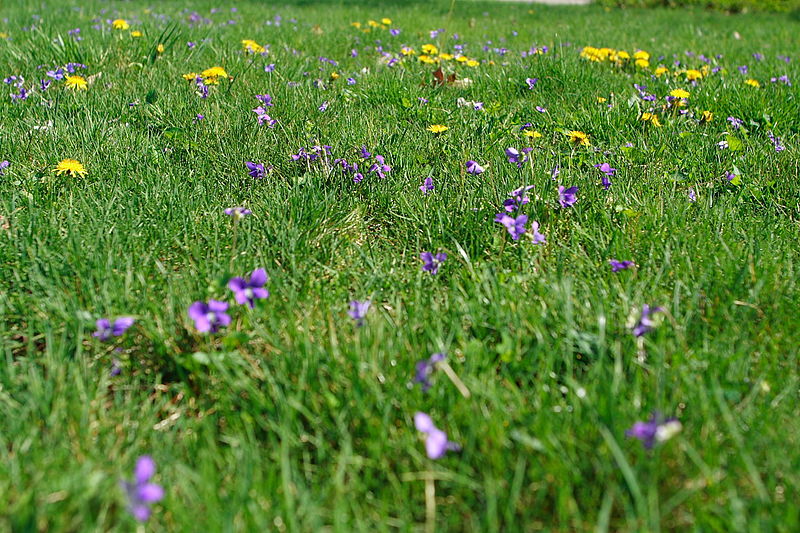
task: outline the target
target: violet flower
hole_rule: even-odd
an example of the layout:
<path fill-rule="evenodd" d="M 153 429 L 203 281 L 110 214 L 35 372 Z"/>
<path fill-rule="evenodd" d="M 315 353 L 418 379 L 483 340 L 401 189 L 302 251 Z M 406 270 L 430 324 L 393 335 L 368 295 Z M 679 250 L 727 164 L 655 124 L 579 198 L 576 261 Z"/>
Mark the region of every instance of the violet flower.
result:
<path fill-rule="evenodd" d="M 131 482 L 122 480 L 121 485 L 127 495 L 128 501 L 128 509 L 137 521 L 144 522 L 148 520 L 151 514 L 151 504 L 155 503 L 163 499 L 164 495 L 164 489 L 159 485 L 149 482 L 155 473 L 156 466 L 152 458 L 148 455 L 138 457 L 134 471 L 134 480 Z"/>
<path fill-rule="evenodd" d="M 656 325 L 655 321 L 650 316 L 661 311 L 665 310 L 661 307 L 654 307 L 652 308 L 646 304 L 642 308 L 640 318 L 632 329 L 633 336 L 641 337 L 652 330 Z"/>
<path fill-rule="evenodd" d="M 652 449 L 655 444 L 665 442 L 681 431 L 682 426 L 676 418 L 670 418 L 664 419 L 659 413 L 655 412 L 651 416 L 649 420 L 645 422 L 636 422 L 630 429 L 626 431 L 626 437 L 639 439 L 647 450 Z"/>
<path fill-rule="evenodd" d="M 97 320 L 96 323 L 97 331 L 93 332 L 93 336 L 104 342 L 109 340 L 113 336 L 118 337 L 124 334 L 126 330 L 130 328 L 134 324 L 135 320 L 131 317 L 120 317 L 112 323 L 109 319 L 103 318 Z"/>
<path fill-rule="evenodd" d="M 235 220 L 239 220 L 252 213 L 252 211 L 246 208 L 242 207 L 234 207 L 232 208 L 226 208 L 224 211 L 225 214 L 232 217 Z"/>
<path fill-rule="evenodd" d="M 270 169 L 265 167 L 264 163 L 257 163 L 248 161 L 244 163 L 248 170 L 248 174 L 252 177 L 257 179 L 261 179 L 265 177 Z"/>
<path fill-rule="evenodd" d="M 609 262 L 612 272 L 616 273 L 622 270 L 628 269 L 635 265 L 634 261 L 627 260 L 619 261 L 615 259 L 610 259 Z"/>
<path fill-rule="evenodd" d="M 526 78 L 526 83 L 529 89 L 533 90 L 535 86 L 538 81 L 538 78 Z"/>
<path fill-rule="evenodd" d="M 364 301 L 350 301 L 350 309 L 347 314 L 355 321 L 357 326 L 363 326 L 365 316 L 371 304 L 372 303 L 368 300 Z"/>
<path fill-rule="evenodd" d="M 562 208 L 572 207 L 577 201 L 577 197 L 578 187 L 574 186 L 569 188 L 565 188 L 564 186 L 559 186 L 558 190 L 559 196 L 559 203 Z"/>
<path fill-rule="evenodd" d="M 231 318 L 226 312 L 229 306 L 228 303 L 211 299 L 207 304 L 201 301 L 196 301 L 189 307 L 188 312 L 189 317 L 194 320 L 196 329 L 202 333 L 210 332 L 213 333 L 217 332 L 221 326 L 226 326 L 230 324 Z"/>
<path fill-rule="evenodd" d="M 254 308 L 255 299 L 264 299 L 269 297 L 269 291 L 263 288 L 264 284 L 268 281 L 268 276 L 264 268 L 258 268 L 251 273 L 248 280 L 241 277 L 235 277 L 228 281 L 228 288 L 233 291 L 236 302 L 241 305 L 247 304 L 251 309 Z"/>
<path fill-rule="evenodd" d="M 518 240 L 526 230 L 525 224 L 528 222 L 528 215 L 520 215 L 515 218 L 510 216 L 505 213 L 498 213 L 494 220 L 503 225 L 511 236 L 514 241 Z"/>
<path fill-rule="evenodd" d="M 478 175 L 484 172 L 485 168 L 479 165 L 476 161 L 468 160 L 466 163 L 466 173 L 474 175 Z"/>
<path fill-rule="evenodd" d="M 431 177 L 427 177 L 419 188 L 422 192 L 426 195 L 434 190 L 434 185 L 433 180 Z"/>
<path fill-rule="evenodd" d="M 436 368 L 436 364 L 445 359 L 445 353 L 434 353 L 427 359 L 423 359 L 416 364 L 416 370 L 413 382 L 420 384 L 422 391 L 427 392 L 431 387 L 430 376 Z"/>
<path fill-rule="evenodd" d="M 448 451 L 456 451 L 460 450 L 460 445 L 449 441 L 445 432 L 437 428 L 433 423 L 429 415 L 418 411 L 414 416 L 414 421 L 416 429 L 426 435 L 425 447 L 427 456 L 431 459 L 439 459 Z"/>
<path fill-rule="evenodd" d="M 530 237 L 533 244 L 537 245 L 542 244 L 546 244 L 546 239 L 544 235 L 539 232 L 540 225 L 538 221 L 533 221 L 531 224 L 531 230 Z"/>
<path fill-rule="evenodd" d="M 10 162 L 7 160 L 2 160 L 4 161 L 0 161 L 0 176 L 4 176 L 5 174 L 5 170 L 10 167 Z"/>
<path fill-rule="evenodd" d="M 441 252 L 434 255 L 430 252 L 421 252 L 420 257 L 424 263 L 421 270 L 430 272 L 431 275 L 437 275 L 439 267 L 447 258 L 447 254 Z"/>

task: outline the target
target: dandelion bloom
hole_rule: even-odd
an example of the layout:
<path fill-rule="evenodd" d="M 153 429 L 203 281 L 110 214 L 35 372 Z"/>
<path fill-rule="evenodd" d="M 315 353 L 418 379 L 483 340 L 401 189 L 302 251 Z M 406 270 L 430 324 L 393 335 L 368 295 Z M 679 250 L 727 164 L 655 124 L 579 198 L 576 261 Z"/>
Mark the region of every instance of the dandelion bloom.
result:
<path fill-rule="evenodd" d="M 708 123 L 712 121 L 714 117 L 714 114 L 710 111 L 706 110 L 702 112 L 702 113 L 700 121 L 702 123 Z"/>
<path fill-rule="evenodd" d="M 241 41 L 244 51 L 251 53 L 263 53 L 267 50 L 263 46 L 259 44 L 255 41 L 250 39 L 245 39 Z"/>
<path fill-rule="evenodd" d="M 196 329 L 202 333 L 209 332 L 214 333 L 222 326 L 226 326 L 230 324 L 231 318 L 226 312 L 228 308 L 228 303 L 214 300 L 211 300 L 207 303 L 200 301 L 196 301 L 189 307 L 188 312 L 189 317 L 194 320 Z"/>
<path fill-rule="evenodd" d="M 74 177 L 77 176 L 84 177 L 87 173 L 86 168 L 78 161 L 74 159 L 64 159 L 59 162 L 55 169 L 54 169 L 57 175 L 61 175 L 66 174 Z"/>
<path fill-rule="evenodd" d="M 143 36 L 143 32 L 139 31 L 140 30 L 135 30 L 131 32 L 130 31 L 130 36 L 134 38 L 138 38 Z"/>
<path fill-rule="evenodd" d="M 248 280 L 240 277 L 235 277 L 230 280 L 228 284 L 229 289 L 234 292 L 234 296 L 237 303 L 241 305 L 247 304 L 252 310 L 255 299 L 264 299 L 269 297 L 269 291 L 263 288 L 264 284 L 268 281 L 268 276 L 264 268 L 258 268 L 251 273 Z"/>
<path fill-rule="evenodd" d="M 65 82 L 65 86 L 70 89 L 75 90 L 88 90 L 88 85 L 87 80 L 81 76 L 75 75 L 71 75 L 66 78 Z"/>
<path fill-rule="evenodd" d="M 653 413 L 648 421 L 644 422 L 636 422 L 630 429 L 626 431 L 626 436 L 640 440 L 646 449 L 650 449 L 657 443 L 665 442 L 681 431 L 682 426 L 678 420 L 674 418 L 665 419 L 658 413 Z"/>
<path fill-rule="evenodd" d="M 658 77 L 669 73 L 669 69 L 663 66 L 660 66 L 655 69 L 654 74 Z"/>
<path fill-rule="evenodd" d="M 755 88 L 759 88 L 761 86 L 760 82 L 756 80 L 751 78 L 752 79 L 748 79 L 744 82 L 745 84 Z"/>
<path fill-rule="evenodd" d="M 690 69 L 685 72 L 686 79 L 689 81 L 695 81 L 702 78 L 703 76 L 702 72 L 699 71 L 694 69 Z"/>
<path fill-rule="evenodd" d="M 134 319 L 130 317 L 120 317 L 112 323 L 109 319 L 103 318 L 97 320 L 96 323 L 97 331 L 93 332 L 93 336 L 104 342 L 110 339 L 111 336 L 119 336 L 123 335 L 125 331 L 133 325 Z"/>
<path fill-rule="evenodd" d="M 568 132 L 569 140 L 571 143 L 577 146 L 590 146 L 589 136 L 585 133 L 581 131 L 574 130 Z"/>
<path fill-rule="evenodd" d="M 679 88 L 671 91 L 670 91 L 669 95 L 676 98 L 685 99 L 690 97 L 690 93 L 683 89 Z"/>
<path fill-rule="evenodd" d="M 129 24 L 126 20 L 122 19 L 116 19 L 112 21 L 112 27 L 117 30 L 125 30 L 129 29 L 130 25 Z"/>
<path fill-rule="evenodd" d="M 432 421 L 429 415 L 418 411 L 414 416 L 414 421 L 416 429 L 426 435 L 425 446 L 427 456 L 431 459 L 439 459 L 448 451 L 457 451 L 461 449 L 459 445 L 449 441 L 445 432 L 437 428 Z"/>
<path fill-rule="evenodd" d="M 449 128 L 448 126 L 437 124 L 433 124 L 426 129 L 432 133 L 437 134 L 443 133 L 443 132 L 448 130 Z"/>
<path fill-rule="evenodd" d="M 650 122 L 654 126 L 659 127 L 663 126 L 662 125 L 659 120 L 657 115 L 653 113 L 646 112 L 641 115 L 640 119 L 645 122 Z"/>
<path fill-rule="evenodd" d="M 155 472 L 155 464 L 152 458 L 148 454 L 138 458 L 134 471 L 134 482 L 129 482 L 124 480 L 120 483 L 126 493 L 129 503 L 127 508 L 137 521 L 144 522 L 148 520 L 151 514 L 151 510 L 150 505 L 163 499 L 164 495 L 164 489 L 160 485 L 149 483 Z"/>

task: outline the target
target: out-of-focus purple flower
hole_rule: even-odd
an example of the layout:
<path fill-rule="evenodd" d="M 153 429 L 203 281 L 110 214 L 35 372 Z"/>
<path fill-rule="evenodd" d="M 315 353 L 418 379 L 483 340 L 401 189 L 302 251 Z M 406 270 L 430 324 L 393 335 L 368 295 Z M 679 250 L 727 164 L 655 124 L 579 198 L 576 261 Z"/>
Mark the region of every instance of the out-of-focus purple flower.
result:
<path fill-rule="evenodd" d="M 535 106 L 535 110 L 540 113 L 546 113 L 547 111 L 547 109 L 541 106 L 537 106 L 539 105 Z"/>
<path fill-rule="evenodd" d="M 792 86 L 792 84 L 789 79 L 787 75 L 781 75 L 783 76 L 776 77 L 772 77 L 770 81 L 772 82 L 770 83 L 776 83 L 780 82 L 787 86 Z"/>
<path fill-rule="evenodd" d="M 748 66 L 746 65 L 742 65 L 738 67 L 737 68 L 741 74 L 747 74 L 749 70 Z"/>
<path fill-rule="evenodd" d="M 400 35 L 401 31 L 400 29 L 393 28 L 389 31 L 392 36 L 396 36 Z"/>
<path fill-rule="evenodd" d="M 151 514 L 151 505 L 158 502 L 164 498 L 164 489 L 160 485 L 149 483 L 155 472 L 156 467 L 152 458 L 148 455 L 138 457 L 134 471 L 134 478 L 132 482 L 122 480 L 121 485 L 127 496 L 128 502 L 128 510 L 138 522 L 144 522 L 148 520 Z"/>
<path fill-rule="evenodd" d="M 544 235 L 539 232 L 540 225 L 538 221 L 533 221 L 531 224 L 531 231 L 530 235 L 532 243 L 537 245 L 540 244 L 546 244 L 546 239 Z"/>
<path fill-rule="evenodd" d="M 189 307 L 188 312 L 189 317 L 194 320 L 196 329 L 202 333 L 209 332 L 214 333 L 218 331 L 220 327 L 229 325 L 231 321 L 231 317 L 226 312 L 228 308 L 228 303 L 211 299 L 208 303 L 200 301 L 196 301 Z"/>
<path fill-rule="evenodd" d="M 538 78 L 526 78 L 527 79 L 525 81 L 529 89 L 533 90 L 535 86 L 538 81 Z"/>
<path fill-rule="evenodd" d="M 434 255 L 432 252 L 423 252 L 419 255 L 423 262 L 422 270 L 428 272 L 432 275 L 436 275 L 440 266 L 447 258 L 447 254 L 441 252 Z"/>
<path fill-rule="evenodd" d="M 112 365 L 110 371 L 110 376 L 114 377 L 120 375 L 122 371 L 122 369 L 120 365 L 120 361 L 116 358 L 112 358 Z"/>
<path fill-rule="evenodd" d="M 420 105 L 424 105 L 428 103 L 430 101 L 426 98 L 422 97 L 418 97 L 418 101 L 420 102 Z"/>
<path fill-rule="evenodd" d="M 757 53 L 753 53 L 752 56 L 756 61 L 763 61 L 764 59 L 764 55 L 760 53 L 756 52 Z"/>
<path fill-rule="evenodd" d="M 724 175 L 725 179 L 728 181 L 732 181 L 736 178 L 736 174 L 735 174 L 732 172 L 726 171 Z"/>
<path fill-rule="evenodd" d="M 418 411 L 414 416 L 414 421 L 416 429 L 426 435 L 425 446 L 427 456 L 431 459 L 439 459 L 448 451 L 459 451 L 461 447 L 457 444 L 449 441 L 445 432 L 437 428 L 427 414 Z"/>
<path fill-rule="evenodd" d="M 433 180 L 431 177 L 427 177 L 419 188 L 422 192 L 426 195 L 434 190 L 434 185 Z"/>
<path fill-rule="evenodd" d="M 328 101 L 324 101 L 318 108 L 318 109 L 320 112 L 324 112 L 328 109 L 329 105 L 329 103 Z"/>
<path fill-rule="evenodd" d="M 264 284 L 269 280 L 266 271 L 262 268 L 258 268 L 251 273 L 248 280 L 241 277 L 235 277 L 228 281 L 228 288 L 233 291 L 236 302 L 241 305 L 247 304 L 252 310 L 255 299 L 264 299 L 269 297 L 269 291 L 263 288 Z"/>
<path fill-rule="evenodd" d="M 741 128 L 741 127 L 744 123 L 744 121 L 735 117 L 731 116 L 728 116 L 726 120 L 730 123 L 733 128 L 737 130 Z"/>
<path fill-rule="evenodd" d="M 365 316 L 371 304 L 371 300 L 361 301 L 354 300 L 350 302 L 350 309 L 347 314 L 355 321 L 357 326 L 363 326 Z"/>
<path fill-rule="evenodd" d="M 768 136 L 771 141 L 776 152 L 783 152 L 786 148 L 782 143 L 780 138 L 774 135 L 772 131 L 768 131 Z"/>
<path fill-rule="evenodd" d="M 194 119 L 195 122 L 199 122 L 205 119 L 205 116 L 202 114 L 196 114 L 196 116 Z"/>
<path fill-rule="evenodd" d="M 622 270 L 628 269 L 635 265 L 634 261 L 627 260 L 619 261 L 615 259 L 610 259 L 609 262 L 612 272 L 616 273 Z"/>
<path fill-rule="evenodd" d="M 474 175 L 479 175 L 485 171 L 484 167 L 480 166 L 477 162 L 469 159 L 466 163 L 466 173 Z"/>
<path fill-rule="evenodd" d="M 96 320 L 96 326 L 97 330 L 93 333 L 93 336 L 104 342 L 109 340 L 113 336 L 118 337 L 124 334 L 126 330 L 130 328 L 134 324 L 135 320 L 130 317 L 120 317 L 112 323 L 109 319 L 103 318 Z"/>
<path fill-rule="evenodd" d="M 270 73 L 274 71 L 275 69 L 275 64 L 267 64 L 266 66 L 265 64 L 264 70 L 265 72 Z"/>
<path fill-rule="evenodd" d="M 81 41 L 82 37 L 80 36 L 80 32 L 81 32 L 80 28 L 75 28 L 73 29 L 67 31 L 69 32 L 67 32 L 69 36 L 72 36 L 75 41 Z"/>
<path fill-rule="evenodd" d="M 248 174 L 252 177 L 257 179 L 261 179 L 265 177 L 268 173 L 271 167 L 267 168 L 263 163 L 257 163 L 248 161 L 244 163 L 248 170 Z"/>
<path fill-rule="evenodd" d="M 577 197 L 578 187 L 576 186 L 566 188 L 563 186 L 559 186 L 558 191 L 559 196 L 558 200 L 561 207 L 564 208 L 570 207 L 577 202 Z"/>
<path fill-rule="evenodd" d="M 652 449 L 655 444 L 665 442 L 681 431 L 682 426 L 676 418 L 669 418 L 665 419 L 657 412 L 652 414 L 649 420 L 645 422 L 636 422 L 630 429 L 626 431 L 626 436 L 630 438 L 634 438 L 641 441 L 646 450 Z"/>
<path fill-rule="evenodd" d="M 188 41 L 186 44 L 189 49 L 192 49 L 196 47 L 196 43 L 191 41 Z"/>
<path fill-rule="evenodd" d="M 519 188 L 509 193 L 509 198 L 504 201 L 504 208 L 507 212 L 511 213 L 519 209 L 523 206 L 529 203 L 530 200 L 527 194 L 528 191 L 534 188 L 533 184 Z"/>
<path fill-rule="evenodd" d="M 443 361 L 446 357 L 444 353 L 434 353 L 429 358 L 419 361 L 416 366 L 415 376 L 413 382 L 420 384 L 422 391 L 426 392 L 431 388 L 430 376 L 436 368 L 437 363 Z"/>
<path fill-rule="evenodd" d="M 358 57 L 358 51 L 355 49 L 351 49 L 350 55 L 352 56 L 350 57 Z"/>
<path fill-rule="evenodd" d="M 656 326 L 655 322 L 652 318 L 653 314 L 664 311 L 662 307 L 651 307 L 645 303 L 642 308 L 640 318 L 632 329 L 633 336 L 641 337 L 650 331 Z"/>
<path fill-rule="evenodd" d="M 246 208 L 242 207 L 234 207 L 232 208 L 226 208 L 224 211 L 225 214 L 232 217 L 235 220 L 239 220 L 252 213 L 252 211 Z"/>
<path fill-rule="evenodd" d="M 10 162 L 6 160 L 2 160 L 4 161 L 0 161 L 0 176 L 4 176 L 5 174 L 5 170 L 10 167 Z"/>
<path fill-rule="evenodd" d="M 350 85 L 355 85 L 357 82 L 354 78 L 350 77 L 346 79 L 347 84 Z"/>
<path fill-rule="evenodd" d="M 511 236 L 514 241 L 518 240 L 526 230 L 525 226 L 528 220 L 528 216 L 523 214 L 515 218 L 505 213 L 498 213 L 494 220 L 503 225 Z"/>
<path fill-rule="evenodd" d="M 690 202 L 696 202 L 696 194 L 693 188 L 690 188 L 688 191 L 688 198 Z"/>

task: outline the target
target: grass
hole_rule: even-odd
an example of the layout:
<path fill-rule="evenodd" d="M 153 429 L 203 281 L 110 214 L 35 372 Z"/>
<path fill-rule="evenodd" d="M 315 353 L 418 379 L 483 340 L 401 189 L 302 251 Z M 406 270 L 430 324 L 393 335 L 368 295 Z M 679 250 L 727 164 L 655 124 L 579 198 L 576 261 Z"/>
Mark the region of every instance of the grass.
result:
<path fill-rule="evenodd" d="M 95 81 L 87 91 L 67 91 L 61 81 L 19 103 L 0 101 L 0 158 L 12 162 L 0 179 L 0 459 L 0 529 L 15 531 L 127 531 L 135 528 L 119 486 L 141 454 L 152 454 L 166 495 L 146 526 L 158 531 L 291 531 L 660 531 L 797 531 L 800 520 L 793 498 L 800 488 L 797 377 L 800 326 L 797 89 L 768 80 L 784 74 L 798 82 L 797 21 L 779 15 L 541 7 L 479 3 L 388 3 L 380 7 L 304 2 L 278 8 L 247 1 L 212 15 L 213 2 L 188 0 L 150 9 L 151 3 L 83 1 L 36 9 L 33 3 L 3 7 L 2 75 L 23 75 L 31 86 L 52 66 L 81 61 Z M 226 281 L 260 267 L 268 270 L 270 295 L 253 309 L 232 305 L 233 324 L 212 335 L 199 334 L 186 313 L 193 300 L 233 299 Z M 452 53 L 455 32 L 479 67 L 443 62 L 471 87 L 430 87 L 435 68 L 411 58 L 389 69 L 374 49 L 375 38 L 390 52 L 431 42 Z M 360 145 L 385 156 L 392 169 L 385 180 L 370 174 L 360 183 L 320 165 L 297 165 L 288 155 L 317 144 L 331 145 L 333 156 L 355 161 Z M 548 244 L 514 241 L 493 219 L 511 189 L 534 184 L 525 212 L 540 223 Z M 661 129 L 642 122 L 635 82 L 662 98 L 674 87 L 690 90 L 689 112 L 713 111 L 710 124 L 660 111 Z M 684 431 L 649 452 L 624 432 L 655 410 L 679 418 Z M 427 394 L 409 384 L 417 361 L 441 350 L 472 395 L 466 399 L 440 370 Z M 431 461 L 412 422 L 415 411 L 426 412 L 463 450 Z M 681 75 L 650 79 L 659 57 L 672 70 L 673 53 L 691 69 L 703 64 L 683 52 L 703 53 L 724 69 L 690 86 Z M 650 71 L 581 60 L 583 45 L 651 52 Z M 202 100 L 180 75 L 217 65 L 232 74 Z M 134 316 L 137 324 L 107 344 L 91 337 L 96 318 Z M 657 327 L 638 341 L 629 330 L 644 304 L 663 306 Z M 254 94 L 272 94 L 275 129 L 256 125 Z M 390 17 L 402 34 L 358 31 L 349 22 Z M 445 251 L 449 257 L 435 277 L 421 271 L 420 251 Z M 92 19 L 120 16 L 145 35 L 92 28 Z M 85 177 L 56 176 L 52 169 L 64 158 L 78 159 L 89 171 Z M 373 301 L 362 328 L 347 316 L 349 300 Z M 557 184 L 580 187 L 576 206 L 557 208 Z M 522 170 L 506 161 L 505 147 L 534 147 Z M 275 167 L 263 181 L 249 177 L 243 161 L 263 161 Z M 242 38 L 271 45 L 266 58 L 242 53 Z M 598 185 L 602 161 L 619 169 L 608 192 Z M 570 147 L 564 131 L 588 132 L 592 147 Z M 242 204 L 254 213 L 235 224 L 222 210 Z M 633 259 L 638 267 L 612 274 L 607 261 Z M 527 121 L 544 135 L 530 144 L 518 130 Z M 480 177 L 464 173 L 468 158 L 488 168 Z M 483 112 L 456 105 L 458 97 L 486 104 Z M 521 58 L 533 44 L 549 46 L 548 54 Z M 425 197 L 418 187 L 430 175 L 436 189 Z M 787 150 L 775 152 L 768 130 L 780 137 Z M 188 25 L 192 10 L 214 22 Z M 425 130 L 432 123 L 450 126 L 438 137 Z M 744 119 L 744 130 L 731 129 L 727 116 Z M 119 358 L 122 374 L 111 377 L 112 359 Z M 735 167 L 742 176 L 730 183 L 723 176 Z M 77 26 L 84 40 L 76 42 L 66 32 Z M 762 82 L 758 89 L 743 84 L 749 76 Z M 280 26 L 263 24 L 280 13 Z"/>

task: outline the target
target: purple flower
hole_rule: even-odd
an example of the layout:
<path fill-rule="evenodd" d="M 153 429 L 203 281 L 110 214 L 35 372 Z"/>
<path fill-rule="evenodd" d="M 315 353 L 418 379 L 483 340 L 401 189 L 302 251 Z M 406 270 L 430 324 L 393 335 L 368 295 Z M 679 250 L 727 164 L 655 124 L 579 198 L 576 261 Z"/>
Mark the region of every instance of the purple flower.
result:
<path fill-rule="evenodd" d="M 526 78 L 526 82 L 529 89 L 533 90 L 535 86 L 538 81 L 538 78 Z"/>
<path fill-rule="evenodd" d="M 535 106 L 535 110 L 540 113 L 546 113 L 547 111 L 547 109 L 541 106 L 537 106 L 539 105 Z"/>
<path fill-rule="evenodd" d="M 128 500 L 128 509 L 137 521 L 144 522 L 148 520 L 151 514 L 150 505 L 163 499 L 164 495 L 164 489 L 160 485 L 149 483 L 155 472 L 155 464 L 152 458 L 148 455 L 138 457 L 134 471 L 134 478 L 133 482 L 122 480 L 121 485 L 126 493 Z"/>
<path fill-rule="evenodd" d="M 569 188 L 565 188 L 564 186 L 559 186 L 558 190 L 559 196 L 559 203 L 562 208 L 572 207 L 577 201 L 577 197 L 578 187 L 574 186 Z"/>
<path fill-rule="evenodd" d="M 527 155 L 533 148 L 523 148 L 521 152 L 513 147 L 509 147 L 505 149 L 505 153 L 507 157 L 509 162 L 516 164 L 518 168 L 521 168 L 528 159 Z"/>
<path fill-rule="evenodd" d="M 603 164 L 599 164 L 593 165 L 597 168 L 602 172 L 607 175 L 611 177 L 613 177 L 614 176 L 617 169 L 611 167 L 609 163 L 601 163 Z"/>
<path fill-rule="evenodd" d="M 113 357 L 112 361 L 112 365 L 109 373 L 112 377 L 120 375 L 122 371 L 119 360 Z"/>
<path fill-rule="evenodd" d="M 771 83 L 775 83 L 780 82 L 788 86 L 792 86 L 792 85 L 787 75 L 781 75 L 783 76 L 776 77 L 772 77 L 771 79 Z"/>
<path fill-rule="evenodd" d="M 357 83 L 355 79 L 351 77 L 350 77 L 346 79 L 347 84 L 350 85 L 354 85 Z"/>
<path fill-rule="evenodd" d="M 646 449 L 652 449 L 655 444 L 668 440 L 680 431 L 682 427 L 679 421 L 675 418 L 669 418 L 665 419 L 657 412 L 652 414 L 649 420 L 645 422 L 636 422 L 630 429 L 626 431 L 626 436 L 640 440 Z"/>
<path fill-rule="evenodd" d="M 262 268 L 258 268 L 250 274 L 249 281 L 239 277 L 234 277 L 228 283 L 228 288 L 233 291 L 236 302 L 241 305 L 247 304 L 252 310 L 255 299 L 264 299 L 269 297 L 269 291 L 263 288 L 264 284 L 269 280 L 266 271 Z"/>
<path fill-rule="evenodd" d="M 423 359 L 416 364 L 416 370 L 413 382 L 420 384 L 422 391 L 426 392 L 431 388 L 430 376 L 436 368 L 436 364 L 445 359 L 445 353 L 434 353 L 427 359 Z"/>
<path fill-rule="evenodd" d="M 558 177 L 560 173 L 560 169 L 559 165 L 556 165 L 551 171 L 551 179 L 554 180 Z"/>
<path fill-rule="evenodd" d="M 245 162 L 245 164 L 248 169 L 248 174 L 252 177 L 257 179 L 261 179 L 266 176 L 270 169 L 265 167 L 265 165 L 261 163 L 249 162 Z"/>
<path fill-rule="evenodd" d="M 217 332 L 220 327 L 229 325 L 231 321 L 230 317 L 226 312 L 228 308 L 228 303 L 211 299 L 207 304 L 201 301 L 196 301 L 189 307 L 188 312 L 189 317 L 194 320 L 196 329 L 202 333 L 209 332 L 213 333 Z"/>
<path fill-rule="evenodd" d="M 741 74 L 747 74 L 749 69 L 747 65 L 743 65 L 738 67 L 737 68 Z"/>
<path fill-rule="evenodd" d="M 108 340 L 113 336 L 118 337 L 124 334 L 126 330 L 130 328 L 134 323 L 134 319 L 130 317 L 120 317 L 112 323 L 109 319 L 103 318 L 97 320 L 96 323 L 97 331 L 93 332 L 93 336 L 104 342 Z"/>
<path fill-rule="evenodd" d="M 449 441 L 445 432 L 437 428 L 433 423 L 429 415 L 418 411 L 414 416 L 414 421 L 416 429 L 426 435 L 425 447 L 427 456 L 431 459 L 439 459 L 448 451 L 457 451 L 461 449 L 459 445 Z"/>
<path fill-rule="evenodd" d="M 320 112 L 324 112 L 328 109 L 329 105 L 329 103 L 328 101 L 324 101 L 318 108 L 318 109 Z"/>
<path fill-rule="evenodd" d="M 431 275 L 437 275 L 439 267 L 447 258 L 447 254 L 441 252 L 434 255 L 430 252 L 421 252 L 420 257 L 424 263 L 422 267 L 422 271 L 427 271 L 431 273 Z"/>
<path fill-rule="evenodd" d="M 498 213 L 494 220 L 504 226 L 511 236 L 514 241 L 519 240 L 522 234 L 524 234 L 526 230 L 525 224 L 528 222 L 528 215 L 520 215 L 515 218 L 504 213 Z"/>
<path fill-rule="evenodd" d="M 541 233 L 539 231 L 540 226 L 538 221 L 533 221 L 531 225 L 531 231 L 530 236 L 533 244 L 546 244 L 546 240 L 545 236 Z"/>
<path fill-rule="evenodd" d="M 264 66 L 264 71 L 268 73 L 271 72 L 273 72 L 275 69 L 275 64 L 269 64 Z"/>
<path fill-rule="evenodd" d="M 768 131 L 768 136 L 772 143 L 776 152 L 780 152 L 786 149 L 782 143 L 780 138 L 774 135 L 772 131 Z M 2 175 L 1 171 L 0 175 Z"/>
<path fill-rule="evenodd" d="M 696 194 L 693 188 L 690 188 L 688 191 L 688 198 L 690 202 L 696 202 Z"/>
<path fill-rule="evenodd" d="M 235 207 L 231 208 L 226 208 L 223 212 L 227 215 L 233 217 L 234 220 L 238 220 L 252 213 L 249 209 L 242 207 Z"/>
<path fill-rule="evenodd" d="M 757 53 L 753 53 L 752 56 L 756 61 L 763 61 L 764 59 L 764 55 L 760 53 L 756 52 Z"/>
<path fill-rule="evenodd" d="M 356 321 L 356 326 L 362 326 L 364 323 L 364 318 L 371 304 L 372 303 L 368 300 L 364 301 L 351 301 L 349 305 L 350 305 L 350 309 L 348 313 L 351 318 Z"/>
<path fill-rule="evenodd" d="M 636 264 L 632 261 L 627 260 L 619 261 L 614 259 L 610 259 L 609 262 L 612 272 L 616 273 L 622 270 L 628 269 Z"/>
<path fill-rule="evenodd" d="M 466 173 L 474 175 L 479 175 L 485 171 L 484 167 L 480 166 L 477 162 L 469 159 L 466 163 Z"/>
<path fill-rule="evenodd" d="M 205 116 L 202 114 L 197 114 L 194 120 L 196 122 L 197 122 L 201 121 L 205 119 Z"/>
<path fill-rule="evenodd" d="M 633 336 L 641 337 L 653 329 L 655 322 L 650 316 L 655 313 L 664 311 L 662 307 L 654 307 L 652 308 L 646 304 L 642 307 L 641 315 L 639 320 L 632 329 Z"/>
<path fill-rule="evenodd" d="M 272 128 L 277 124 L 277 120 L 269 116 L 266 112 L 265 108 L 261 106 L 258 107 L 251 110 L 256 113 L 259 126 L 260 125 L 267 125 L 267 127 Z"/>
<path fill-rule="evenodd" d="M 5 169 L 9 168 L 10 164 L 10 162 L 6 160 L 2 160 L 4 161 L 0 161 L 0 176 L 4 176 L 5 174 Z"/>
<path fill-rule="evenodd" d="M 401 32 L 401 30 L 392 28 L 394 29 L 390 29 L 390 34 L 393 36 L 398 36 Z"/>
<path fill-rule="evenodd" d="M 744 124 L 744 121 L 740 119 L 730 116 L 726 118 L 726 120 L 731 123 L 732 127 L 737 130 Z"/>
<path fill-rule="evenodd" d="M 516 211 L 524 205 L 528 204 L 530 200 L 526 193 L 535 187 L 532 185 L 527 186 L 521 187 L 509 193 L 509 198 L 504 201 L 504 209 L 510 213 Z"/>
<path fill-rule="evenodd" d="M 435 186 L 434 188 L 433 180 L 431 177 L 427 177 L 419 188 L 422 192 L 426 195 L 434 190 Z"/>
<path fill-rule="evenodd" d="M 385 173 L 391 172 L 391 167 L 385 163 L 384 156 L 375 154 L 375 158 L 376 162 L 370 167 L 369 172 L 373 172 L 377 174 L 380 179 L 385 178 Z"/>
<path fill-rule="evenodd" d="M 372 154 L 368 151 L 366 146 L 361 146 L 360 151 L 360 155 L 363 159 L 367 159 L 371 157 Z"/>
<path fill-rule="evenodd" d="M 255 95 L 255 98 L 261 102 L 263 106 L 273 106 L 272 99 L 271 95 L 267 94 L 262 94 L 264 95 Z"/>

